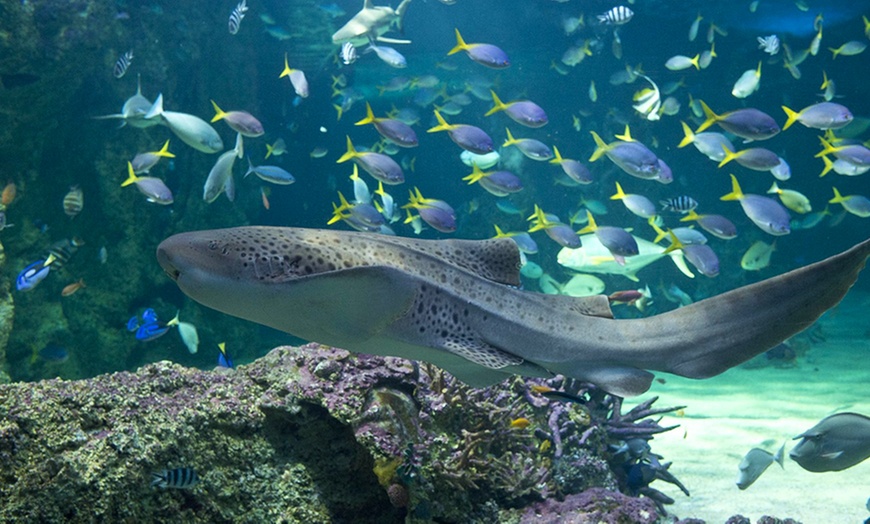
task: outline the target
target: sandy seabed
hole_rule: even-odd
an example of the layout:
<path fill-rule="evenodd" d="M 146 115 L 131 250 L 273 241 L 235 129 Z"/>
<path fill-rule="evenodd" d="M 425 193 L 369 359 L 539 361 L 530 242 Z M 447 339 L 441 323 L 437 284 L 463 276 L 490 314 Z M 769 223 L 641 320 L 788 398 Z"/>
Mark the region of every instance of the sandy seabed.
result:
<path fill-rule="evenodd" d="M 828 415 L 839 412 L 854 412 L 870 415 L 870 294 L 856 289 L 851 291 L 841 304 L 820 319 L 822 331 L 827 340 L 812 345 L 810 351 L 792 368 L 733 369 L 717 377 L 700 381 L 659 374 L 667 383 L 655 382 L 649 394 L 661 396 L 656 406 L 686 405 L 684 417 L 666 415 L 661 425 L 681 424 L 679 428 L 654 438 L 652 449 L 674 463 L 670 470 L 692 493 L 688 498 L 674 486 L 658 481 L 653 485 L 677 500 L 669 509 L 676 516 L 701 518 L 710 523 L 724 523 L 730 515 L 741 514 L 755 522 L 763 515 L 792 518 L 807 524 L 859 524 L 870 516 L 866 505 L 870 496 L 870 459 L 841 472 L 810 473 L 788 458 L 788 452 L 798 443 L 792 439 Z M 748 490 L 740 491 L 735 484 L 741 459 L 754 446 L 774 452 L 786 442 L 784 470 L 774 463 Z"/>

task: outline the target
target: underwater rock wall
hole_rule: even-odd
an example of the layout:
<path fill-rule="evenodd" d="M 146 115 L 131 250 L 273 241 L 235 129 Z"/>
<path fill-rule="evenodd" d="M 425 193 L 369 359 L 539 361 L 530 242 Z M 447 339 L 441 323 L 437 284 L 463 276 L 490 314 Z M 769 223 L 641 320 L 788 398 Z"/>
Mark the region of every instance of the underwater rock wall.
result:
<path fill-rule="evenodd" d="M 311 344 L 300 348 L 280 347 L 250 365 L 232 370 L 201 371 L 162 361 L 133 372 L 121 372 L 80 381 L 57 380 L 0 386 L 0 513 L 0 521 L 89 522 L 93 521 L 274 522 L 511 522 L 569 518 L 582 523 L 585 514 L 607 522 L 654 522 L 659 514 L 651 499 L 626 497 L 616 492 L 617 483 L 603 455 L 607 440 L 604 429 L 589 421 L 582 447 L 563 442 L 562 454 L 571 457 L 569 466 L 558 467 L 556 453 L 536 435 L 536 428 L 547 427 L 552 414 L 545 406 L 535 406 L 521 391 L 528 391 L 520 378 L 483 390 L 471 390 L 440 371 L 400 359 L 363 356 Z M 150 486 L 152 473 L 179 467 L 194 467 L 201 481 L 191 489 L 162 489 Z M 571 497 L 592 488 L 605 488 L 584 497 Z M 558 504 L 540 502 L 558 495 L 565 501 Z"/>
<path fill-rule="evenodd" d="M 3 278 L 0 282 L 0 384 L 9 382 L 9 377 L 4 370 L 6 359 L 6 348 L 13 325 L 14 311 L 14 305 L 10 289 L 10 283 Z M 0 242 L 0 274 L 2 274 L 6 264 L 5 248 Z"/>

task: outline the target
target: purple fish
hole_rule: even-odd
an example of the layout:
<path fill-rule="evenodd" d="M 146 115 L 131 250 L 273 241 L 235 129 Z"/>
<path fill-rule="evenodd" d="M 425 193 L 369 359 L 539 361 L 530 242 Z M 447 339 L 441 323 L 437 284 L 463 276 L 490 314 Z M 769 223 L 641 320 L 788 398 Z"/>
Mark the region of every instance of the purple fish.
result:
<path fill-rule="evenodd" d="M 249 113 L 244 111 L 234 111 L 224 112 L 212 99 L 212 103 L 216 113 L 211 122 L 213 123 L 219 120 L 223 120 L 234 130 L 244 136 L 249 137 L 258 137 L 264 135 L 264 130 L 262 125 L 259 120 Z"/>
<path fill-rule="evenodd" d="M 457 41 L 457 45 L 448 52 L 448 56 L 463 51 L 474 61 L 489 68 L 500 69 L 508 67 L 510 63 L 509 59 L 506 53 L 495 45 L 480 43 L 467 44 L 462 38 L 457 28 L 455 31 Z"/>
<path fill-rule="evenodd" d="M 784 130 L 789 128 L 796 121 L 809 128 L 825 130 L 830 129 L 838 129 L 844 127 L 853 121 L 853 116 L 849 109 L 842 105 L 830 102 L 822 102 L 808 106 L 798 112 L 792 110 L 785 106 L 781 106 L 788 118 L 783 127 Z"/>
<path fill-rule="evenodd" d="M 549 226 L 545 230 L 546 234 L 553 240 L 563 247 L 572 248 L 577 248 L 581 247 L 582 243 L 578 234 L 574 231 L 572 227 L 566 224 L 560 222 L 556 222 Z"/>
<path fill-rule="evenodd" d="M 523 100 L 511 102 L 505 104 L 500 100 L 495 92 L 490 90 L 494 106 L 483 116 L 489 116 L 500 111 L 504 111 L 511 119 L 520 124 L 532 128 L 538 128 L 548 124 L 548 118 L 544 110 L 535 103 L 528 100 Z"/>
<path fill-rule="evenodd" d="M 385 184 L 391 185 L 395 185 L 403 183 L 405 179 L 404 174 L 400 166 L 390 157 L 384 154 L 372 152 L 359 152 L 355 150 L 349 136 L 348 135 L 347 140 L 348 151 L 337 160 L 337 163 L 341 163 L 351 159 L 364 170 L 376 179 L 381 181 Z"/>
<path fill-rule="evenodd" d="M 125 187 L 134 183 L 137 188 L 146 198 L 150 202 L 162 205 L 168 205 L 173 203 L 173 196 L 171 191 L 161 179 L 149 176 L 143 177 L 139 177 L 134 173 L 134 169 L 132 163 L 128 162 L 128 179 L 123 182 L 121 187 Z"/>
<path fill-rule="evenodd" d="M 776 168 L 780 165 L 781 161 L 780 157 L 775 153 L 765 148 L 750 148 L 735 152 L 724 148 L 725 156 L 717 166 L 722 167 L 732 160 L 749 169 L 760 171 L 767 171 Z"/>
<path fill-rule="evenodd" d="M 525 156 L 533 160 L 542 161 L 547 161 L 554 157 L 553 153 L 548 146 L 539 140 L 528 138 L 514 138 L 511 134 L 510 130 L 506 128 L 507 138 L 502 147 L 507 147 L 513 145 L 517 147 Z"/>
<path fill-rule="evenodd" d="M 381 118 L 375 117 L 371 109 L 370 105 L 366 102 L 367 116 L 354 124 L 357 125 L 373 124 L 380 135 L 391 142 L 401 147 L 409 148 L 418 146 L 418 139 L 416 133 L 410 126 L 399 120 L 388 118 Z"/>
<path fill-rule="evenodd" d="M 657 179 L 662 169 L 662 165 L 656 155 L 644 145 L 636 141 L 617 141 L 606 145 L 596 132 L 591 132 L 596 144 L 596 148 L 589 160 L 593 163 L 605 154 L 611 161 L 628 174 L 643 179 Z"/>
<path fill-rule="evenodd" d="M 624 257 L 637 255 L 639 252 L 638 244 L 633 236 L 622 228 L 610 226 L 599 226 L 594 229 L 595 235 L 601 243 L 614 257 L 619 265 L 625 265 Z"/>
<path fill-rule="evenodd" d="M 790 233 L 790 216 L 785 208 L 773 199 L 759 195 L 742 193 L 736 178 L 732 173 L 732 192 L 723 196 L 719 200 L 738 200 L 741 205 L 746 216 L 757 226 L 764 231 L 772 235 L 778 236 Z"/>
<path fill-rule="evenodd" d="M 484 172 L 474 163 L 472 174 L 462 178 L 470 184 L 477 182 L 487 191 L 496 196 L 501 197 L 521 191 L 523 187 L 521 180 L 514 174 L 508 171 L 496 171 Z"/>
<path fill-rule="evenodd" d="M 589 184 L 593 182 L 593 178 L 591 173 L 587 167 L 579 161 L 571 159 L 566 159 L 561 156 L 556 146 L 554 146 L 553 150 L 555 157 L 548 162 L 560 165 L 566 175 L 571 179 L 580 184 Z"/>
<path fill-rule="evenodd" d="M 708 277 L 716 277 L 719 273 L 719 260 L 712 248 L 705 244 L 692 244 L 690 245 L 685 245 L 682 250 L 687 260 L 703 274 Z"/>
<path fill-rule="evenodd" d="M 704 102 L 700 101 L 702 107 L 705 114 L 706 119 L 696 131 L 696 133 L 702 132 L 714 124 L 718 124 L 723 129 L 733 134 L 749 140 L 764 140 L 772 137 L 779 133 L 781 129 L 772 117 L 762 111 L 752 108 L 746 108 L 718 115 L 713 112 Z"/>
<path fill-rule="evenodd" d="M 735 238 L 737 234 L 736 226 L 728 219 L 722 215 L 714 214 L 700 215 L 693 211 L 689 211 L 686 217 L 680 219 L 683 221 L 696 221 L 700 227 L 709 233 L 719 238 L 727 240 Z"/>
<path fill-rule="evenodd" d="M 431 133 L 441 131 L 447 131 L 450 137 L 457 145 L 466 150 L 476 154 L 483 155 L 494 151 L 494 144 L 490 136 L 481 129 L 475 126 L 462 124 L 448 124 L 436 109 L 434 113 L 439 123 L 440 124 L 431 128 L 426 132 Z"/>

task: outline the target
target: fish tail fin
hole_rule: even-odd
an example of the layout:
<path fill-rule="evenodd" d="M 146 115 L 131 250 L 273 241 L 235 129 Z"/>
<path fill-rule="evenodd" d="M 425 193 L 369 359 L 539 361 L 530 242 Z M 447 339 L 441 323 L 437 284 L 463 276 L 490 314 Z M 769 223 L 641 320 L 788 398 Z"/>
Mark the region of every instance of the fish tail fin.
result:
<path fill-rule="evenodd" d="M 718 165 L 718 168 L 721 168 L 728 163 L 733 160 L 740 157 L 744 152 L 735 152 L 728 149 L 727 145 L 721 144 L 722 149 L 725 155 Z"/>
<path fill-rule="evenodd" d="M 701 106 L 705 116 L 705 121 L 696 129 L 695 133 L 699 133 L 703 131 L 711 126 L 718 121 L 720 117 L 714 113 L 704 101 L 699 99 L 698 101 Z"/>
<path fill-rule="evenodd" d="M 649 225 L 653 228 L 657 235 L 653 241 L 654 243 L 658 243 L 663 239 L 668 236 L 668 232 L 663 230 L 656 222 L 654 217 L 650 217 L 648 220 Z"/>
<path fill-rule="evenodd" d="M 666 236 L 670 236 L 671 244 L 661 253 L 668 254 L 674 251 L 683 249 L 685 245 L 681 243 L 677 236 L 673 233 L 672 229 L 665 232 L 658 228 L 658 230 Z M 657 237 L 655 241 L 656 243 L 661 239 Z"/>
<path fill-rule="evenodd" d="M 832 61 L 833 60 L 835 60 L 838 55 L 841 51 L 841 48 L 828 48 L 830 52 L 831 51 L 833 55 Z"/>
<path fill-rule="evenodd" d="M 831 204 L 842 203 L 844 202 L 849 198 L 847 197 L 842 196 L 836 187 L 832 187 L 834 195 L 834 197 L 827 202 Z"/>
<path fill-rule="evenodd" d="M 271 144 L 266 144 L 267 154 L 266 152 L 265 159 L 267 159 L 272 155 L 274 150 L 274 146 L 270 145 Z"/>
<path fill-rule="evenodd" d="M 463 181 L 467 181 L 469 185 L 471 185 L 479 181 L 488 175 L 482 171 L 477 164 L 473 164 L 473 170 L 472 174 L 462 178 Z"/>
<path fill-rule="evenodd" d="M 870 240 L 866 240 L 848 250 L 816 263 L 655 316 L 636 320 L 621 320 L 627 333 L 644 333 L 644 339 L 650 341 L 644 348 L 643 358 L 655 364 L 642 366 L 646 369 L 664 371 L 690 378 L 707 378 L 721 373 L 767 350 L 811 325 L 826 311 L 838 304 L 857 279 L 870 254 Z M 700 337 L 705 343 L 697 344 Z"/>
<path fill-rule="evenodd" d="M 211 100 L 211 102 L 215 111 L 215 116 L 211 119 L 211 123 L 216 122 L 226 117 L 227 113 L 220 109 L 214 100 Z"/>
<path fill-rule="evenodd" d="M 443 117 L 438 110 L 434 110 L 435 116 L 438 122 L 438 125 L 431 128 L 427 130 L 427 133 L 431 133 L 441 131 L 446 131 L 451 129 L 451 125 L 447 123 Z"/>
<path fill-rule="evenodd" d="M 594 130 L 590 132 L 596 144 L 596 148 L 592 154 L 589 159 L 590 162 L 595 162 L 609 150 L 609 147 Z"/>
<path fill-rule="evenodd" d="M 779 194 L 783 191 L 778 187 L 777 181 L 773 181 L 772 185 L 769 190 L 767 190 L 766 194 Z"/>
<path fill-rule="evenodd" d="M 820 136 L 820 141 L 823 147 L 822 151 L 813 156 L 817 158 L 823 157 L 828 154 L 835 153 L 840 150 L 839 147 L 835 146 L 830 142 L 824 138 Z"/>
<path fill-rule="evenodd" d="M 285 53 L 284 60 L 284 67 L 282 71 L 279 76 L 279 78 L 283 78 L 284 76 L 288 76 L 292 73 L 292 69 L 289 66 L 287 53 Z"/>
<path fill-rule="evenodd" d="M 243 177 L 244 178 L 245 178 L 254 172 L 255 168 L 249 156 L 247 158 L 248 164 L 248 168 L 246 172 Z"/>
<path fill-rule="evenodd" d="M 690 61 L 690 63 L 697 69 L 695 70 L 700 70 L 700 66 L 699 62 L 700 54 L 696 54 Z"/>
<path fill-rule="evenodd" d="M 494 238 L 505 238 L 511 236 L 507 234 L 502 230 L 500 228 L 497 224 L 494 224 L 494 229 L 495 227 L 496 234 Z"/>
<path fill-rule="evenodd" d="M 136 175 L 132 166 L 132 163 L 128 161 L 128 177 L 123 183 L 122 181 L 121 187 L 125 187 L 132 184 L 137 182 L 140 179 Z"/>
<path fill-rule="evenodd" d="M 347 135 L 347 150 L 335 163 L 342 163 L 357 157 L 360 154 L 355 150 L 350 137 Z"/>
<path fill-rule="evenodd" d="M 684 138 L 683 138 L 678 145 L 678 148 L 682 148 L 694 142 L 695 135 L 691 129 L 686 122 L 682 121 L 681 122 L 684 134 Z"/>
<path fill-rule="evenodd" d="M 457 42 L 456 46 L 450 50 L 447 54 L 448 56 L 459 52 L 468 49 L 468 46 L 462 38 L 458 28 L 455 28 L 455 34 Z"/>
<path fill-rule="evenodd" d="M 519 141 L 513 137 L 509 129 L 510 128 L 506 128 L 506 132 L 507 138 L 503 145 L 503 147 L 505 147 L 518 143 Z"/>
<path fill-rule="evenodd" d="M 178 326 L 180 322 L 180 310 L 177 310 L 177 312 L 173 319 L 169 320 L 166 324 L 167 327 L 176 326 Z"/>
<path fill-rule="evenodd" d="M 163 106 L 163 97 L 161 92 L 157 97 L 149 110 L 144 117 L 147 120 L 162 115 L 164 111 Z"/>
<path fill-rule="evenodd" d="M 366 101 L 366 117 L 362 119 L 355 123 L 356 126 L 364 125 L 375 122 L 375 118 L 372 110 L 369 103 Z"/>
<path fill-rule="evenodd" d="M 621 200 L 627 197 L 618 181 L 617 183 L 616 181 L 616 194 L 610 196 L 611 201 L 612 200 Z"/>
<path fill-rule="evenodd" d="M 493 107 L 484 114 L 485 117 L 506 109 L 508 107 L 498 97 L 494 90 L 490 90 L 491 95 L 493 100 Z"/>
<path fill-rule="evenodd" d="M 732 188 L 732 192 L 720 197 L 720 200 L 725 201 L 739 200 L 743 198 L 743 194 L 736 178 L 733 174 L 731 174 Z"/>
<path fill-rule="evenodd" d="M 793 110 L 784 105 L 781 106 L 783 110 L 787 116 L 787 120 L 782 128 L 784 132 L 786 130 L 797 121 L 800 116 L 800 113 Z"/>
<path fill-rule="evenodd" d="M 564 160 L 560 153 L 555 145 L 553 146 L 554 154 L 554 158 L 550 160 L 549 159 L 549 163 L 554 164 L 561 164 Z"/>
<path fill-rule="evenodd" d="M 684 217 L 680 218 L 680 222 L 683 222 L 696 221 L 702 217 L 699 214 L 693 210 L 689 210 Z"/>
<path fill-rule="evenodd" d="M 586 226 L 577 232 L 578 235 L 594 232 L 598 227 L 591 212 L 592 211 L 586 210 L 588 222 Z"/>
<path fill-rule="evenodd" d="M 624 133 L 620 135 L 615 135 L 616 138 L 623 141 L 627 142 L 631 142 L 635 140 L 631 136 L 630 128 L 629 124 L 626 124 Z"/>
<path fill-rule="evenodd" d="M 824 167 L 819 177 L 823 177 L 829 173 L 833 168 L 834 164 L 826 154 L 822 158 L 824 163 Z"/>
<path fill-rule="evenodd" d="M 164 144 L 159 151 L 156 151 L 152 153 L 160 157 L 169 158 L 175 158 L 175 155 L 168 150 L 170 141 L 168 138 Z"/>
<path fill-rule="evenodd" d="M 334 109 L 337 111 L 337 121 L 341 121 L 340 120 L 343 114 L 343 107 L 337 104 L 333 104 Z"/>

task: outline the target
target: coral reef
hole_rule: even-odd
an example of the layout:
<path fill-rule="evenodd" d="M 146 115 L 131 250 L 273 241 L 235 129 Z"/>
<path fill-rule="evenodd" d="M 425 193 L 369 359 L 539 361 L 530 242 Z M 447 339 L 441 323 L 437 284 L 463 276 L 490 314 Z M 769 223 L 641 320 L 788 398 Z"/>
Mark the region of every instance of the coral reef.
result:
<path fill-rule="evenodd" d="M 600 418 L 595 402 L 586 419 L 570 413 L 575 409 L 530 393 L 528 384 L 518 378 L 487 389 L 471 390 L 437 368 L 394 358 L 357 355 L 312 344 L 300 348 L 280 347 L 253 363 L 233 370 L 202 371 L 164 362 L 148 365 L 134 373 L 122 372 L 80 381 L 53 380 L 0 386 L 0 499 L 0 521 L 29 517 L 44 521 L 142 521 L 178 519 L 188 522 L 268 521 L 295 522 L 391 522 L 432 520 L 452 522 L 517 522 L 531 515 L 593 515 L 605 522 L 654 521 L 659 512 L 653 502 L 617 493 L 618 480 L 607 463 L 608 426 L 625 427 L 628 414 Z M 151 473 L 178 467 L 194 467 L 200 483 L 189 490 L 162 490 L 150 487 Z M 561 447 L 544 443 L 558 433 Z"/>
<path fill-rule="evenodd" d="M 10 292 L 10 282 L 3 278 L 0 282 L 0 384 L 9 382 L 9 376 L 4 370 L 6 363 L 6 348 L 10 334 L 13 328 L 14 308 L 14 304 L 12 296 Z M 0 245 L 0 273 L 6 267 L 6 259 L 5 250 L 1 242 Z"/>

